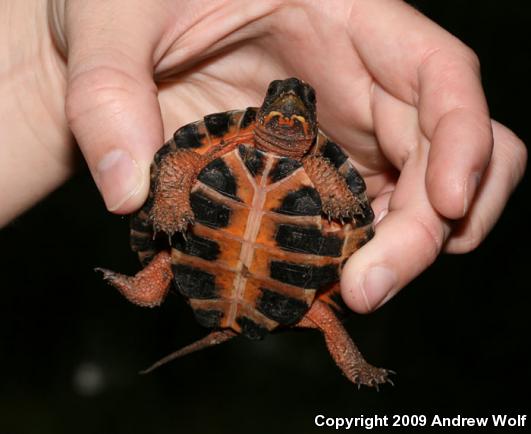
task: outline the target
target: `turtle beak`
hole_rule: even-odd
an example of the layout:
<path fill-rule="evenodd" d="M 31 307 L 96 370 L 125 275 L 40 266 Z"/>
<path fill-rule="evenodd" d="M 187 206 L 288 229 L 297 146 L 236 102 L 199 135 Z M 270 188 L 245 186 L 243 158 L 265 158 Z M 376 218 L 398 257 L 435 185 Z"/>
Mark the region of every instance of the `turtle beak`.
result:
<path fill-rule="evenodd" d="M 263 121 L 264 125 L 273 125 L 282 129 L 291 129 L 298 130 L 305 135 L 309 134 L 310 128 L 307 121 L 309 110 L 299 96 L 292 91 L 289 91 L 282 94 L 270 104 L 268 113 L 264 117 Z"/>
<path fill-rule="evenodd" d="M 288 117 L 284 113 L 277 111 L 270 111 L 264 118 L 264 124 L 267 125 L 271 123 L 276 117 L 276 124 L 281 128 L 295 128 L 298 124 L 302 125 L 303 129 L 304 135 L 307 135 L 309 131 L 309 128 L 305 118 L 301 115 L 293 114 Z"/>

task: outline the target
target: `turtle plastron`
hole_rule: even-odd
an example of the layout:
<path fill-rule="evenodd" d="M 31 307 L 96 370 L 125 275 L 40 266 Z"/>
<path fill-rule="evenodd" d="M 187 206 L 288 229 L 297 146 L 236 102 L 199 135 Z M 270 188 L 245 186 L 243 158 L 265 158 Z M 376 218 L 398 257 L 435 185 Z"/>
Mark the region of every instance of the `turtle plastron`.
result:
<path fill-rule="evenodd" d="M 322 331 L 331 356 L 350 381 L 374 387 L 388 381 L 388 370 L 373 367 L 366 362 L 336 315 L 342 309 L 338 283 L 343 265 L 351 254 L 364 245 L 373 235 L 373 213 L 367 198 L 365 183 L 352 162 L 341 148 L 317 129 L 315 93 L 309 85 L 295 78 L 272 81 L 261 107 L 212 114 L 178 129 L 170 140 L 156 153 L 151 169 L 151 186 L 148 199 L 131 220 L 131 246 L 145 268 L 132 277 L 101 269 L 105 278 L 129 300 L 142 306 L 155 306 L 162 302 L 172 281 L 176 289 L 188 302 L 198 323 L 212 330 L 210 334 L 162 359 L 148 370 L 195 351 L 224 342 L 240 334 L 252 339 L 261 339 L 271 331 L 297 327 Z"/>

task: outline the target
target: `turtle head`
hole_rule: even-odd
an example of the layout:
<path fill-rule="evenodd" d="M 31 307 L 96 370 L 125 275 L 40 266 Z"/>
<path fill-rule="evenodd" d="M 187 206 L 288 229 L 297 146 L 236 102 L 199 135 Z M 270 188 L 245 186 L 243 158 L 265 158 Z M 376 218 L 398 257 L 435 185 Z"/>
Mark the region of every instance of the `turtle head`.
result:
<path fill-rule="evenodd" d="M 263 103 L 257 114 L 257 125 L 255 131 L 255 138 L 258 146 L 264 150 L 271 151 L 284 156 L 295 158 L 299 158 L 303 156 L 312 144 L 317 133 L 316 104 L 314 89 L 308 84 L 296 78 L 290 78 L 283 80 L 276 80 L 270 83 Z"/>

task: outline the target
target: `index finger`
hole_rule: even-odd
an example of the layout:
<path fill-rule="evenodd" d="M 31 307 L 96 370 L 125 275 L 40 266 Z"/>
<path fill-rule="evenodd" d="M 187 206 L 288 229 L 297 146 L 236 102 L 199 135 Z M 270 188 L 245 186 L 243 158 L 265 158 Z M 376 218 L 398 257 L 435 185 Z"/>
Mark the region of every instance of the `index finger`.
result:
<path fill-rule="evenodd" d="M 449 218 L 460 218 L 465 214 L 475 192 L 475 188 L 490 159 L 492 148 L 492 135 L 487 104 L 481 85 L 477 56 L 458 39 L 405 3 L 387 0 L 376 1 L 360 0 L 354 4 L 349 19 L 349 33 L 352 41 L 369 71 L 381 87 L 396 98 L 417 108 L 421 132 L 431 142 L 426 181 L 430 201 L 438 212 Z"/>

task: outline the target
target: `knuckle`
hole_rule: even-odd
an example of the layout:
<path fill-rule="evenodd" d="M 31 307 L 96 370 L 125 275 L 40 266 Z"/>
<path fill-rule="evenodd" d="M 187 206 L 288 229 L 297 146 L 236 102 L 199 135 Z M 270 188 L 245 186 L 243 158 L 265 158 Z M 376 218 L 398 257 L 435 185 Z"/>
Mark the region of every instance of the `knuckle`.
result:
<path fill-rule="evenodd" d="M 417 230 L 416 231 L 420 238 L 420 242 L 424 247 L 423 256 L 427 264 L 431 264 L 437 257 L 441 251 L 444 241 L 444 232 L 442 225 L 438 224 L 434 218 L 422 216 L 416 216 L 414 220 L 416 225 Z"/>
<path fill-rule="evenodd" d="M 479 57 L 475 51 L 473 49 L 466 45 L 462 43 L 461 45 L 460 52 L 461 57 L 476 71 L 479 71 L 481 66 Z"/>
<path fill-rule="evenodd" d="M 495 152 L 495 161 L 498 163 L 499 171 L 503 171 L 508 180 L 508 190 L 511 191 L 516 187 L 521 180 L 524 174 L 526 168 L 528 156 L 528 151 L 523 141 L 511 130 L 495 121 L 492 121 L 495 141 L 494 154 Z"/>
<path fill-rule="evenodd" d="M 424 55 L 421 64 L 421 68 L 428 68 L 437 69 L 439 73 L 444 72 L 451 76 L 454 74 L 461 74 L 463 64 L 469 66 L 474 72 L 479 73 L 480 67 L 480 61 L 478 56 L 470 47 L 459 41 L 458 42 L 447 47 L 428 50 Z"/>
<path fill-rule="evenodd" d="M 124 111 L 127 100 L 133 95 L 140 85 L 136 79 L 125 72 L 117 68 L 106 66 L 100 66 L 75 74 L 69 81 L 67 91 L 65 106 L 65 112 L 67 120 L 70 126 L 75 128 L 76 124 L 85 116 L 90 113 L 105 108 L 105 116 L 114 116 Z"/>

